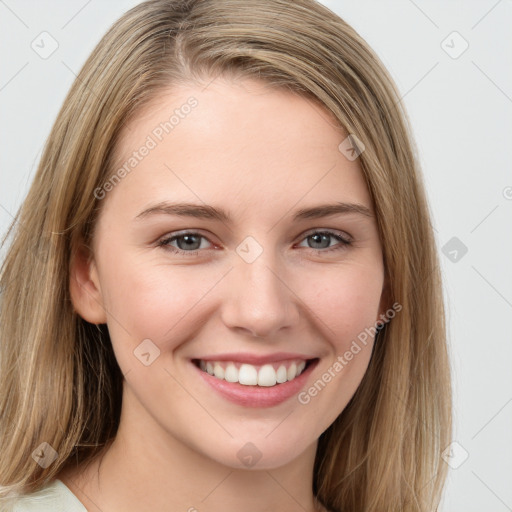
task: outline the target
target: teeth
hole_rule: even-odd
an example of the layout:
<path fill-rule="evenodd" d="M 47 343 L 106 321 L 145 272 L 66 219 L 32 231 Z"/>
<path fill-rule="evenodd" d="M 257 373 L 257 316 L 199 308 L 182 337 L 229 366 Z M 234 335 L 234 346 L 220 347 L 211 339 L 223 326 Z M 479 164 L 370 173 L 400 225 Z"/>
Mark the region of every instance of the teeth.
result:
<path fill-rule="evenodd" d="M 271 364 L 266 364 L 259 369 L 258 376 L 258 385 L 261 386 L 267 386 L 267 387 L 276 385 L 277 379 L 276 372 Z"/>
<path fill-rule="evenodd" d="M 232 362 L 208 361 L 199 360 L 199 366 L 202 370 L 215 377 L 228 382 L 236 383 L 237 382 L 243 385 L 252 386 L 271 387 L 294 379 L 300 375 L 304 370 L 307 362 L 303 360 L 288 361 L 279 365 L 265 364 L 259 367 L 245 363 L 241 364 Z"/>
<path fill-rule="evenodd" d="M 288 368 L 287 373 L 287 378 L 288 380 L 292 380 L 297 374 L 297 368 L 295 363 L 292 363 L 290 367 Z"/>
<path fill-rule="evenodd" d="M 277 383 L 283 383 L 287 381 L 288 380 L 286 367 L 284 365 L 280 365 L 278 369 L 276 375 L 276 379 Z"/>
<path fill-rule="evenodd" d="M 229 382 L 238 382 L 239 380 L 239 372 L 238 370 L 233 363 L 229 363 L 226 369 L 224 379 Z"/>
<path fill-rule="evenodd" d="M 255 367 L 251 365 L 247 364 L 242 364 L 239 370 L 238 375 L 238 382 L 245 385 L 254 385 L 258 384 L 258 373 Z"/>
<path fill-rule="evenodd" d="M 214 366 L 214 376 L 220 379 L 224 379 L 225 375 L 225 372 L 224 368 L 219 364 L 217 362 Z"/>

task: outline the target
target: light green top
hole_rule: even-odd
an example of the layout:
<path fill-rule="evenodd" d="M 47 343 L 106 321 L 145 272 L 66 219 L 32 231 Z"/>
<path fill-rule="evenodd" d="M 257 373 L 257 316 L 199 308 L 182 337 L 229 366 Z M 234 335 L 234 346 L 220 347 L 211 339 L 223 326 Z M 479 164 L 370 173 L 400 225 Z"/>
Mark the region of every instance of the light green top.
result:
<path fill-rule="evenodd" d="M 7 509 L 2 508 L 2 512 L 33 512 L 87 512 L 86 508 L 63 482 L 59 479 L 55 479 L 38 491 L 29 494 L 25 494 L 13 500 L 7 504 Z"/>
<path fill-rule="evenodd" d="M 4 504 L 1 504 L 1 512 L 88 512 L 85 507 L 71 491 L 61 480 L 56 479 L 34 493 L 26 494 L 14 499 L 8 504 L 6 509 Z M 322 507 L 323 510 L 329 512 L 327 508 Z"/>

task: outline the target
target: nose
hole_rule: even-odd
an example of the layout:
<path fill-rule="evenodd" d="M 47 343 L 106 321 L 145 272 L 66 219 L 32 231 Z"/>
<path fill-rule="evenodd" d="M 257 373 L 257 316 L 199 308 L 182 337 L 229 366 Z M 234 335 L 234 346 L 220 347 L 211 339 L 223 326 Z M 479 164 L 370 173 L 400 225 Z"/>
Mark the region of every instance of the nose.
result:
<path fill-rule="evenodd" d="M 289 273 L 285 272 L 283 264 L 276 264 L 276 259 L 267 254 L 271 251 L 265 251 L 254 261 L 249 263 L 240 259 L 234 263 L 234 267 L 223 285 L 222 319 L 225 325 L 231 329 L 248 332 L 254 337 L 269 338 L 275 337 L 281 329 L 289 328 L 295 326 L 300 319 L 299 306 L 299 299 L 293 290 L 293 285 L 290 281 Z"/>

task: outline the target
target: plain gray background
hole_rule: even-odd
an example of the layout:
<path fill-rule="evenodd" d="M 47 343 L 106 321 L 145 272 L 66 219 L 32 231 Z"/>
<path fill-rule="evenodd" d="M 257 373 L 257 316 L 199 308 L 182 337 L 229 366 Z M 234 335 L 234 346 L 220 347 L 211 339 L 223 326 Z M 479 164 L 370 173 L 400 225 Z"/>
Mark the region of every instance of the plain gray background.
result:
<path fill-rule="evenodd" d="M 417 0 L 356 1 L 326 0 L 322 1 L 354 27 L 376 51 L 395 79 L 412 122 L 432 209 L 444 277 L 455 388 L 455 445 L 446 450 L 446 462 L 451 466 L 442 512 L 512 512 L 512 347 L 510 330 L 512 314 L 512 71 L 512 0 L 435 1 Z M 1 67 L 0 84 L 1 133 L 0 170 L 0 235 L 4 233 L 27 192 L 46 139 L 63 100 L 87 56 L 112 23 L 138 1 L 62 0 L 0 0 Z"/>

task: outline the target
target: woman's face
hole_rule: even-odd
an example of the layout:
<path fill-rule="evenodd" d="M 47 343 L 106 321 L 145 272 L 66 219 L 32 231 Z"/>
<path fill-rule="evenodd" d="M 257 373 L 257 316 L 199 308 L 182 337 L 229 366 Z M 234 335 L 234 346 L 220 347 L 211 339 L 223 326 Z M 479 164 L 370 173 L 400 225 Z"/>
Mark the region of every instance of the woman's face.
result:
<path fill-rule="evenodd" d="M 365 374 L 373 346 L 372 328 L 386 307 L 381 299 L 384 282 L 383 259 L 372 204 L 357 158 L 339 146 L 348 136 L 337 127 L 326 110 L 301 97 L 252 80 L 233 82 L 218 78 L 207 87 L 182 85 L 159 97 L 124 130 L 116 152 L 118 179 L 107 184 L 97 193 L 102 209 L 93 242 L 94 262 L 88 270 L 87 299 L 80 300 L 72 283 L 75 307 L 89 322 L 107 322 L 117 360 L 125 378 L 122 412 L 134 423 L 123 427 L 148 439 L 172 440 L 201 455 L 231 467 L 274 468 L 291 461 L 314 444 L 345 407 Z"/>

